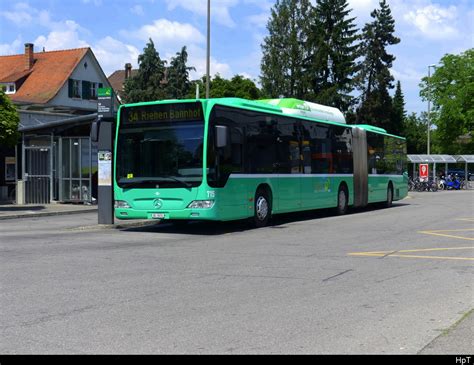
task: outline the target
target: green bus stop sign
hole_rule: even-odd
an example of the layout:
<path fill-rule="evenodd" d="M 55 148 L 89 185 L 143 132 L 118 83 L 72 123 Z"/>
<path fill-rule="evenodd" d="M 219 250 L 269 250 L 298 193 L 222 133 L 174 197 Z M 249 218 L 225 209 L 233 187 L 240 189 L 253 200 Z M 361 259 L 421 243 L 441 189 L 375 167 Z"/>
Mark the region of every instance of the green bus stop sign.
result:
<path fill-rule="evenodd" d="M 98 88 L 98 96 L 97 113 L 99 119 L 113 118 L 115 117 L 114 112 L 114 101 L 113 92 L 112 88 Z"/>

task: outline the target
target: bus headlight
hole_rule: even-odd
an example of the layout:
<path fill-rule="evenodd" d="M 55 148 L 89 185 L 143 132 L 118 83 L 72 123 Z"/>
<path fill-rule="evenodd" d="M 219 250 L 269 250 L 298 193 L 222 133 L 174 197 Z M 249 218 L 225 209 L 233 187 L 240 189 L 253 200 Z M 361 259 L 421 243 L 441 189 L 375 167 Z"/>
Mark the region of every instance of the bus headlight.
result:
<path fill-rule="evenodd" d="M 214 204 L 214 200 L 197 200 L 190 203 L 187 208 L 198 209 L 208 209 L 212 208 Z"/>
<path fill-rule="evenodd" d="M 116 200 L 114 203 L 114 208 L 125 209 L 131 208 L 131 207 L 126 201 L 120 200 Z"/>

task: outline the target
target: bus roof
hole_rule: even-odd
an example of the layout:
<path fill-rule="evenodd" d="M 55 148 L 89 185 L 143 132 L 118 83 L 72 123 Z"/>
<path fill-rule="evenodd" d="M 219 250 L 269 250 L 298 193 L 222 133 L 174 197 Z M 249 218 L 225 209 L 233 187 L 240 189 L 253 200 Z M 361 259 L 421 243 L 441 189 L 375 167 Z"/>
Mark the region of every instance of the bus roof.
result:
<path fill-rule="evenodd" d="M 368 131 L 393 137 L 404 139 L 404 137 L 399 136 L 388 133 L 385 129 L 378 127 L 366 124 L 351 125 L 346 123 L 343 115 L 338 109 L 324 106 L 318 104 L 306 102 L 298 99 L 288 98 L 275 99 L 251 100 L 234 97 L 226 97 L 222 98 L 198 99 L 163 100 L 130 104 L 123 104 L 119 107 L 129 107 L 176 102 L 180 103 L 200 101 L 204 103 L 212 103 L 221 105 L 230 106 L 282 115 L 286 116 L 290 115 L 296 118 L 301 119 L 321 122 L 329 124 L 353 128 L 357 127 Z M 338 114 L 333 120 L 326 120 L 332 118 L 324 118 L 318 117 L 317 113 L 302 113 L 297 110 L 301 109 L 296 105 L 301 105 L 301 103 L 312 104 L 319 107 L 320 110 L 328 110 L 339 111 L 342 116 L 342 121 Z M 293 110 L 288 110 L 290 105 L 293 104 Z"/>

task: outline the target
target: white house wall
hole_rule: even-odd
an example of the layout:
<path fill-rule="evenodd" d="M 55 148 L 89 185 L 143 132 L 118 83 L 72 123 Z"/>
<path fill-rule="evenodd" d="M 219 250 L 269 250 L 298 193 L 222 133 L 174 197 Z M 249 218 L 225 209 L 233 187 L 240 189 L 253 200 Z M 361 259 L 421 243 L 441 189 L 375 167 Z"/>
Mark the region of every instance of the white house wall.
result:
<path fill-rule="evenodd" d="M 110 87 L 109 83 L 95 59 L 89 50 L 68 78 L 82 81 L 86 81 L 98 83 L 102 83 L 104 87 Z M 59 92 L 48 104 L 48 106 L 63 106 L 81 109 L 87 109 L 93 111 L 97 111 L 97 100 L 85 100 L 81 98 L 69 98 L 68 79 L 61 88 Z M 83 65 L 87 63 L 87 68 Z"/>

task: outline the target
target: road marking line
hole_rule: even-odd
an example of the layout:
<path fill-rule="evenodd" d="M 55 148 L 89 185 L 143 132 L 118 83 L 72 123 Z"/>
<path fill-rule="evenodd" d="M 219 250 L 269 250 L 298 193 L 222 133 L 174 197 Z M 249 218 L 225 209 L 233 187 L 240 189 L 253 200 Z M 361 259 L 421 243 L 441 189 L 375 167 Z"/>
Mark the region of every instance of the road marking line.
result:
<path fill-rule="evenodd" d="M 431 259 L 456 260 L 463 260 L 474 261 L 474 258 L 470 257 L 455 257 L 437 256 L 415 255 L 408 255 L 407 253 L 433 252 L 440 251 L 461 250 L 474 249 L 474 247 L 461 247 L 439 248 L 417 249 L 389 251 L 358 252 L 352 253 L 348 253 L 348 256 L 373 257 L 377 257 L 381 258 L 390 257 L 412 258 Z M 444 233 L 457 232 L 473 232 L 474 229 L 454 229 L 450 230 L 436 230 L 418 231 L 418 233 L 465 240 L 474 241 L 474 238 L 455 235 Z M 474 218 L 460 218 L 456 220 L 474 221 Z"/>
<path fill-rule="evenodd" d="M 441 248 L 421 249 L 390 251 L 363 252 L 351 253 L 347 254 L 350 256 L 373 257 L 391 257 L 412 258 L 433 259 L 456 260 L 463 260 L 474 261 L 474 258 L 466 257 L 457 257 L 435 256 L 411 255 L 404 255 L 403 253 L 428 252 L 440 251 L 459 250 L 474 249 L 474 247 L 455 247 L 453 248 Z"/>
<path fill-rule="evenodd" d="M 400 255 L 392 254 L 386 255 L 368 254 L 364 255 L 360 254 L 348 254 L 353 256 L 378 257 L 384 257 L 384 256 L 389 257 L 408 258 L 425 259 L 429 259 L 450 260 L 459 260 L 470 261 L 474 261 L 474 258 L 460 257 L 453 257 L 437 256 L 433 256 L 411 255 Z"/>
<path fill-rule="evenodd" d="M 455 220 L 462 221 L 474 222 L 474 218 L 460 218 Z"/>
<path fill-rule="evenodd" d="M 474 229 L 459 229 L 457 230 L 438 230 L 422 231 L 418 231 L 418 233 L 432 235 L 446 237 L 459 239 L 466 240 L 474 241 L 474 238 L 470 237 L 466 237 L 454 235 L 444 234 L 439 232 L 463 232 L 474 231 Z"/>

